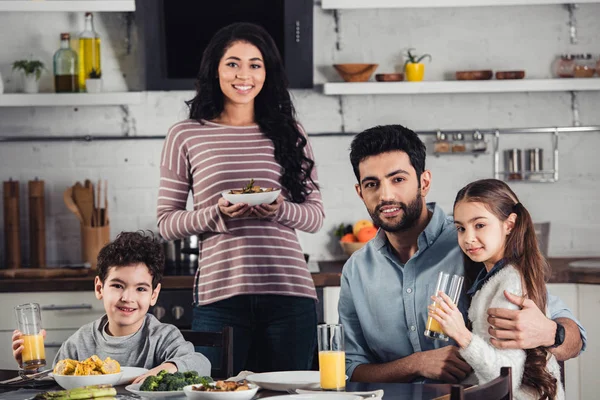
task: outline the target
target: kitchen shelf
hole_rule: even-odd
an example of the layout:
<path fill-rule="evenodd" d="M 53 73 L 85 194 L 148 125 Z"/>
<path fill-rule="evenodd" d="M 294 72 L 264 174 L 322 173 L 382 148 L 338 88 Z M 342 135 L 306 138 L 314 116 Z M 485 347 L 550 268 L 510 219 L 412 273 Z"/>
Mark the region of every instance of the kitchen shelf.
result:
<path fill-rule="evenodd" d="M 564 4 L 569 2 L 566 0 L 420 0 L 418 1 L 410 0 L 322 0 L 322 9 L 346 9 L 401 8 L 427 8 L 450 7 L 494 6 L 536 5 Z M 577 4 L 590 3 L 598 3 L 598 0 L 573 0 L 572 2 Z"/>
<path fill-rule="evenodd" d="M 561 79 L 540 79 L 506 80 L 460 81 L 432 81 L 410 82 L 366 82 L 350 83 L 346 82 L 334 83 L 324 83 L 323 90 L 324 95 L 363 95 L 386 94 L 415 94 L 490 93 L 525 92 L 581 91 L 591 91 L 600 90 L 600 78 L 565 78 Z"/>
<path fill-rule="evenodd" d="M 74 0 L 0 0 L 0 12 L 93 12 L 130 12 L 135 11 L 135 0 L 88 0 L 86 1 Z"/>
<path fill-rule="evenodd" d="M 0 94 L 0 107 L 18 107 L 29 106 L 33 107 L 44 106 L 92 106 L 115 105 L 123 105 L 140 104 L 142 101 L 142 96 L 143 92 L 105 92 L 101 93 L 49 93 L 27 94 L 22 93 L 8 94 Z"/>

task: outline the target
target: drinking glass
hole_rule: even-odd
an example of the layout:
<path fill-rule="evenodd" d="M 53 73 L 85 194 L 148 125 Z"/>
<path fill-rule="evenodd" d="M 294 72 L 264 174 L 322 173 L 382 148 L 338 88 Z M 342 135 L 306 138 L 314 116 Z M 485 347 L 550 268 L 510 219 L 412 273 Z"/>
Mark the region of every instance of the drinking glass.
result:
<path fill-rule="evenodd" d="M 464 279 L 464 277 L 440 271 L 438 277 L 435 290 L 431 295 L 438 296 L 438 292 L 444 292 L 452 301 L 456 305 L 459 299 Z M 425 333 L 423 334 L 427 337 L 444 341 L 448 341 L 449 337 L 445 335 L 440 325 L 436 320 L 429 316 L 427 320 Z M 439 305 L 434 302 L 433 306 L 439 309 Z"/>
<path fill-rule="evenodd" d="M 343 326 L 340 324 L 321 324 L 317 326 L 318 340 L 318 349 L 320 377 L 320 385 L 322 390 L 337 391 L 343 391 L 345 388 L 345 362 L 344 335 Z"/>
<path fill-rule="evenodd" d="M 22 353 L 22 368 L 26 370 L 31 370 L 40 368 L 46 365 L 45 355 L 44 340 L 41 332 L 42 328 L 40 306 L 36 303 L 27 303 L 15 307 L 15 311 L 18 330 L 21 331 L 24 342 L 24 349 Z"/>

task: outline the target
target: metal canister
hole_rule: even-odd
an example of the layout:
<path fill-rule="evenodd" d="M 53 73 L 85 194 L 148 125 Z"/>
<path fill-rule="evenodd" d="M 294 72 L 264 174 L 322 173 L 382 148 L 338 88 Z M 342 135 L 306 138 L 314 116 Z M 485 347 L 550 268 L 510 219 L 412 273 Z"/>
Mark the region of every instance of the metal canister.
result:
<path fill-rule="evenodd" d="M 531 172 L 538 172 L 543 171 L 543 148 L 533 148 L 531 149 L 526 149 L 525 156 L 525 170 Z"/>
<path fill-rule="evenodd" d="M 522 156 L 521 149 L 508 149 L 504 151 L 505 155 L 506 169 L 508 173 L 508 180 L 522 180 Z"/>

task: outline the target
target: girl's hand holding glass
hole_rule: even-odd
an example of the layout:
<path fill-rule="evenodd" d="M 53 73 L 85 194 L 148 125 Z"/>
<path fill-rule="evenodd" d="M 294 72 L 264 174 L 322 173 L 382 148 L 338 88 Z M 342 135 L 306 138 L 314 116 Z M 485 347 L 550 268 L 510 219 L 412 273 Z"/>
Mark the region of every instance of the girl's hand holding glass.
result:
<path fill-rule="evenodd" d="M 268 218 L 273 216 L 276 214 L 284 200 L 283 196 L 279 195 L 273 203 L 269 204 L 261 204 L 253 207 L 253 213 L 260 218 Z"/>
<path fill-rule="evenodd" d="M 21 368 L 23 364 L 22 356 L 24 349 L 24 344 L 25 340 L 24 340 L 22 332 L 18 330 L 14 330 L 12 337 L 12 350 L 13 356 L 16 361 Z M 40 332 L 44 339 L 46 338 L 46 332 L 43 328 Z"/>
<path fill-rule="evenodd" d="M 436 306 L 432 305 L 428 307 L 430 316 L 436 320 L 441 326 L 445 334 L 455 340 L 460 347 L 463 348 L 467 347 L 471 340 L 473 334 L 466 328 L 462 313 L 458 308 L 446 294 L 440 291 L 437 298 L 436 296 L 431 296 L 431 299 L 435 302 Z"/>

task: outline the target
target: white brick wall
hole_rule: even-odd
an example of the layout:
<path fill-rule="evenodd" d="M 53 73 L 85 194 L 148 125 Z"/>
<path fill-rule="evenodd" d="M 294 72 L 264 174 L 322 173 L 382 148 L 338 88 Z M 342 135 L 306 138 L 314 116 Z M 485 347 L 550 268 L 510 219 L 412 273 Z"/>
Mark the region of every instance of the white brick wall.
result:
<path fill-rule="evenodd" d="M 561 6 L 539 6 L 390 10 L 339 10 L 340 50 L 336 50 L 333 12 L 315 7 L 315 83 L 341 80 L 330 65 L 339 62 L 378 62 L 378 72 L 392 72 L 401 68 L 403 50 L 411 46 L 434 57 L 426 68 L 426 80 L 444 79 L 461 69 L 526 69 L 528 78 L 550 78 L 550 64 L 558 53 L 600 52 L 600 4 L 583 4 L 577 12 L 579 45 L 569 44 L 567 11 Z M 27 222 L 26 181 L 37 177 L 46 180 L 48 261 L 79 261 L 79 229 L 75 219 L 62 204 L 62 191 L 77 180 L 105 178 L 109 180 L 112 237 L 122 230 L 155 229 L 155 209 L 161 141 L 0 143 L 0 180 L 17 179 L 22 183 L 21 201 L 23 254 L 27 259 Z M 572 122 L 570 94 L 566 93 L 539 93 L 396 96 L 343 96 L 341 116 L 338 96 L 322 96 L 317 89 L 292 91 L 300 120 L 309 132 L 356 132 L 377 124 L 401 123 L 417 130 L 508 127 L 569 126 Z M 600 233 L 600 158 L 596 155 L 600 145 L 600 133 L 563 135 L 560 139 L 560 182 L 553 184 L 512 184 L 537 221 L 551 221 L 550 255 L 598 255 L 596 239 Z M 354 178 L 348 159 L 349 137 L 312 137 L 327 215 L 323 230 L 315 235 L 299 234 L 304 248 L 315 259 L 341 258 L 341 253 L 330 231 L 338 224 L 368 216 L 354 190 Z M 51 56 L 59 45 L 58 36 L 61 31 L 77 32 L 81 27 L 82 15 L 65 13 L 0 13 L 0 69 L 7 92 L 15 91 L 19 84 L 9 69 L 13 60 L 33 55 L 45 61 L 51 71 Z M 122 110 L 118 107 L 0 108 L 0 135 L 119 135 L 124 131 Z M 132 55 L 125 55 L 123 15 L 96 13 L 96 26 L 103 39 L 103 75 L 106 90 L 139 90 L 143 71 L 134 42 Z M 427 162 L 435 180 L 428 200 L 436 201 L 449 211 L 458 188 L 472 180 L 492 176 L 492 156 L 429 158 Z M 192 92 L 148 92 L 142 105 L 129 107 L 135 122 L 135 135 L 164 135 L 171 124 L 186 116 L 184 101 L 192 97 Z M 579 94 L 581 124 L 600 125 L 600 92 Z M 502 147 L 539 145 L 545 148 L 545 165 L 550 166 L 550 137 L 520 135 L 502 138 Z M 53 90 L 50 72 L 41 81 L 42 91 Z"/>

